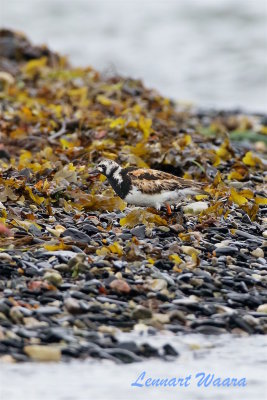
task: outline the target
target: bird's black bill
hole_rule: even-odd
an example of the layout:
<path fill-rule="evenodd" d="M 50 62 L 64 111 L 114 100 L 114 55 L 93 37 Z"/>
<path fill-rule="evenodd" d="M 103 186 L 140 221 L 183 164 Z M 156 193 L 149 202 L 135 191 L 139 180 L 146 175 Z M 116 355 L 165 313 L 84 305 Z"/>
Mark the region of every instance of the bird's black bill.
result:
<path fill-rule="evenodd" d="M 100 175 L 101 173 L 96 169 L 90 172 L 89 173 L 90 176 L 95 177 Z"/>

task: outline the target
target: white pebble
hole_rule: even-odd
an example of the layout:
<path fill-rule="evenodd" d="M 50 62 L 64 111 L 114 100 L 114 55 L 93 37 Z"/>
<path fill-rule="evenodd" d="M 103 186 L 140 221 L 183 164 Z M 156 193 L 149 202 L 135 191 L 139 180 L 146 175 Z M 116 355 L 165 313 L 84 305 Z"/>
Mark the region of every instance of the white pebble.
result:
<path fill-rule="evenodd" d="M 261 248 L 257 248 L 251 252 L 252 255 L 257 258 L 263 258 L 264 256 L 264 252 Z"/>
<path fill-rule="evenodd" d="M 257 312 L 266 313 L 267 313 L 267 303 L 265 303 L 261 305 L 257 308 Z"/>
<path fill-rule="evenodd" d="M 183 207 L 183 210 L 185 214 L 193 214 L 195 215 L 200 214 L 200 213 L 208 208 L 208 203 L 206 202 L 202 202 L 201 201 L 197 202 L 191 203 Z"/>

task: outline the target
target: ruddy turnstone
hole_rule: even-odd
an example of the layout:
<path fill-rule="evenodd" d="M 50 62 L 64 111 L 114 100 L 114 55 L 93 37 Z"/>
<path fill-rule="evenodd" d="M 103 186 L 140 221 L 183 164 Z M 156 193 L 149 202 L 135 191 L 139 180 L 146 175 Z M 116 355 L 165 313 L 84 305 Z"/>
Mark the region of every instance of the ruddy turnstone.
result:
<path fill-rule="evenodd" d="M 126 202 L 138 206 L 152 207 L 158 210 L 164 205 L 167 209 L 169 215 L 171 212 L 170 204 L 174 204 L 183 200 L 188 196 L 206 193 L 203 190 L 206 184 L 201 182 L 195 182 L 191 180 L 185 179 L 157 170 L 133 167 L 123 168 L 118 164 L 111 160 L 103 160 L 97 166 L 96 171 L 106 176 L 110 184 L 118 196 Z"/>

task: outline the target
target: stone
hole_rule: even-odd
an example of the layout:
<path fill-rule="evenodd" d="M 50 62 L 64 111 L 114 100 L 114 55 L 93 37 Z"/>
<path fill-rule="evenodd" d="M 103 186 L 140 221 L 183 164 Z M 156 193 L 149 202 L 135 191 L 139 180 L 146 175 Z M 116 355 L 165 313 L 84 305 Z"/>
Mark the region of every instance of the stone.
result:
<path fill-rule="evenodd" d="M 163 347 L 164 353 L 166 356 L 175 356 L 175 357 L 179 356 L 179 354 L 174 348 L 174 347 L 169 344 L 165 344 Z"/>
<path fill-rule="evenodd" d="M 191 203 L 183 207 L 183 212 L 186 214 L 198 215 L 199 214 L 203 211 L 207 209 L 209 205 L 208 204 L 207 202 L 200 201 L 198 202 Z"/>
<path fill-rule="evenodd" d="M 8 314 L 10 309 L 10 308 L 6 303 L 4 299 L 0 299 L 0 312 L 6 314 Z"/>
<path fill-rule="evenodd" d="M 48 322 L 44 321 L 38 321 L 36 318 L 32 317 L 24 317 L 23 320 L 24 325 L 28 327 L 29 328 L 38 328 L 48 326 Z"/>
<path fill-rule="evenodd" d="M 237 235 L 245 238 L 255 242 L 256 243 L 262 243 L 262 238 L 256 236 L 244 231 L 242 231 L 238 229 L 235 231 L 235 235 Z"/>
<path fill-rule="evenodd" d="M 190 296 L 189 298 L 185 298 L 177 299 L 173 300 L 173 304 L 182 305 L 186 306 L 189 305 L 194 305 L 198 303 L 199 301 L 199 299 L 194 296 Z"/>
<path fill-rule="evenodd" d="M 225 255 L 229 255 L 236 254 L 238 252 L 238 248 L 234 246 L 224 246 L 226 247 L 222 247 L 216 248 L 215 252 L 216 256 Z"/>
<path fill-rule="evenodd" d="M 98 329 L 98 333 L 99 332 L 104 334 L 115 335 L 119 333 L 119 330 L 116 328 L 112 326 L 102 325 L 100 325 Z"/>
<path fill-rule="evenodd" d="M 142 306 L 138 306 L 133 310 L 132 314 L 132 318 L 136 320 L 146 319 L 150 319 L 152 316 L 152 314 L 151 310 Z"/>
<path fill-rule="evenodd" d="M 13 261 L 12 257 L 7 253 L 3 252 L 1 253 L 0 254 L 0 260 L 8 261 L 9 262 L 13 262 Z"/>
<path fill-rule="evenodd" d="M 263 258 L 264 256 L 264 251 L 260 248 L 259 247 L 257 248 L 251 252 L 252 255 L 257 258 Z"/>
<path fill-rule="evenodd" d="M 68 261 L 68 265 L 70 268 L 74 268 L 77 264 L 81 264 L 84 263 L 86 256 L 85 254 L 81 253 L 82 254 L 78 254 L 73 257 Z"/>
<path fill-rule="evenodd" d="M 175 281 L 173 279 L 168 273 L 162 272 L 157 268 L 154 265 L 151 269 L 153 272 L 154 273 L 150 275 L 154 278 L 162 279 L 166 281 L 167 283 L 168 284 L 173 286 L 175 285 Z"/>
<path fill-rule="evenodd" d="M 171 270 L 173 268 L 174 264 L 174 263 L 166 259 L 160 259 L 158 260 L 154 263 L 154 267 L 158 268 L 160 270 Z"/>
<path fill-rule="evenodd" d="M 226 329 L 214 326 L 206 325 L 202 324 L 204 325 L 199 326 L 195 328 L 194 329 L 195 332 L 207 335 L 218 335 L 225 334 L 227 333 Z"/>
<path fill-rule="evenodd" d="M 20 307 L 15 306 L 11 308 L 10 311 L 9 315 L 13 322 L 18 323 L 18 324 L 22 322 L 24 314 L 23 316 L 23 312 L 22 314 Z"/>
<path fill-rule="evenodd" d="M 128 350 L 124 349 L 117 348 L 114 348 L 110 349 L 105 349 L 105 352 L 120 360 L 121 362 L 126 363 L 139 362 L 143 359 L 132 352 Z"/>
<path fill-rule="evenodd" d="M 259 305 L 257 309 L 257 312 L 264 313 L 266 313 L 267 315 L 267 303 L 266 303 Z"/>
<path fill-rule="evenodd" d="M 51 306 L 41 306 L 35 310 L 35 313 L 39 315 L 49 315 L 60 314 L 61 312 L 60 308 Z"/>
<path fill-rule="evenodd" d="M 177 233 L 184 232 L 185 230 L 185 228 L 180 224 L 173 224 L 175 225 L 171 225 L 170 228 L 172 230 Z"/>
<path fill-rule="evenodd" d="M 69 298 L 67 298 L 64 302 L 64 304 L 67 310 L 70 314 L 80 314 L 82 310 L 78 300 L 75 299 L 71 297 Z"/>
<path fill-rule="evenodd" d="M 163 313 L 165 314 L 161 313 L 154 313 L 152 318 L 152 322 L 163 324 L 168 324 L 170 322 L 170 318 L 169 314 Z"/>
<path fill-rule="evenodd" d="M 0 356 L 0 363 L 8 364 L 12 364 L 16 362 L 15 358 L 8 354 Z"/>
<path fill-rule="evenodd" d="M 5 314 L 1 312 L 0 313 L 0 321 L 7 321 L 7 318 Z"/>
<path fill-rule="evenodd" d="M 224 240 L 220 242 L 216 243 L 215 242 L 215 247 L 217 248 L 221 248 L 226 246 L 230 246 L 229 245 L 231 242 L 231 240 L 227 239 L 228 240 Z"/>
<path fill-rule="evenodd" d="M 3 341 L 5 337 L 4 332 L 0 326 L 0 342 L 2 339 Z"/>
<path fill-rule="evenodd" d="M 131 290 L 130 286 L 129 285 L 125 280 L 121 279 L 116 279 L 112 281 L 109 286 L 110 286 L 111 289 L 119 293 L 124 293 L 126 294 L 130 292 Z"/>
<path fill-rule="evenodd" d="M 148 343 L 143 343 L 145 344 L 140 345 L 140 353 L 145 357 L 158 357 L 159 355 L 158 349 L 152 346 Z"/>
<path fill-rule="evenodd" d="M 61 274 L 57 271 L 47 271 L 44 276 L 44 280 L 45 280 L 57 287 L 58 286 L 63 282 L 63 280 Z"/>
<path fill-rule="evenodd" d="M 137 237 L 139 239 L 144 239 L 145 237 L 145 229 L 146 229 L 145 225 L 141 225 L 136 227 L 135 227 L 130 231 L 132 235 Z"/>
<path fill-rule="evenodd" d="M 167 284 L 166 280 L 160 279 L 155 279 L 149 283 L 148 288 L 151 290 L 155 292 L 158 292 L 167 288 Z"/>
<path fill-rule="evenodd" d="M 28 355 L 33 361 L 48 362 L 57 362 L 61 360 L 61 351 L 59 347 L 56 347 L 48 345 L 42 346 L 44 345 L 28 345 L 23 348 L 26 355 Z"/>
<path fill-rule="evenodd" d="M 139 349 L 138 345 L 133 341 L 130 341 L 126 342 L 122 342 L 118 344 L 116 344 L 116 347 L 119 348 L 123 349 L 136 353 L 138 353 Z"/>
<path fill-rule="evenodd" d="M 166 232 L 166 233 L 170 231 L 170 228 L 166 226 L 158 226 L 158 228 L 156 228 L 162 232 Z"/>
<path fill-rule="evenodd" d="M 89 223 L 82 225 L 82 230 L 86 232 L 87 235 L 91 235 L 90 236 L 95 234 L 99 232 L 99 230 L 95 225 L 91 224 L 87 224 Z"/>
<path fill-rule="evenodd" d="M 70 236 L 73 240 L 78 242 L 89 243 L 90 241 L 90 237 L 86 234 L 76 229 L 72 228 L 67 228 L 61 235 L 61 237 L 65 237 Z"/>

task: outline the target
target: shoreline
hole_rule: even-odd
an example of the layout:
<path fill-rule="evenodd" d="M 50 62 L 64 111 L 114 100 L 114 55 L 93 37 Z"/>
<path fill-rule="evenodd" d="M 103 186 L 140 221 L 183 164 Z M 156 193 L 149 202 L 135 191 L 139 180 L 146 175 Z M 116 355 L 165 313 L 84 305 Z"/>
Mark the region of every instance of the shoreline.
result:
<path fill-rule="evenodd" d="M 125 365 L 119 365 L 107 360 L 73 360 L 69 363 L 39 363 L 1 364 L 0 381 L 5 382 L 0 389 L 1 396 L 14 400 L 23 400 L 26 395 L 29 400 L 43 400 L 53 397 L 53 399 L 58 400 L 70 395 L 80 400 L 93 396 L 97 400 L 107 399 L 112 400 L 134 399 L 137 395 L 140 400 L 147 399 L 148 395 L 155 400 L 161 400 L 163 395 L 169 400 L 179 393 L 191 400 L 195 400 L 197 395 L 201 400 L 221 397 L 222 400 L 227 400 L 233 391 L 237 400 L 259 398 L 264 397 L 266 387 L 264 374 L 262 366 L 264 362 L 264 354 L 263 350 L 266 345 L 263 335 L 243 338 L 214 338 L 215 342 L 205 336 L 196 340 L 194 335 L 185 341 L 186 346 L 180 342 L 172 343 L 176 350 L 180 353 L 180 357 L 171 363 L 165 361 L 152 359 L 141 363 L 135 363 L 128 365 L 126 370 Z M 188 387 L 157 387 L 137 388 L 131 387 L 131 382 L 144 370 L 152 376 L 166 377 L 189 375 L 193 376 L 200 371 L 211 373 L 224 377 L 236 375 L 239 379 L 243 376 L 247 378 L 247 384 L 246 388 L 218 387 L 199 388 L 192 385 Z M 151 338 L 151 344 L 160 346 L 166 342 L 165 338 Z M 16 387 L 11 384 L 15 379 L 17 383 Z M 31 380 L 25 379 L 25 376 L 31 376 Z M 220 357 L 220 365 L 215 363 Z M 171 367 L 171 371 L 166 372 L 166 368 Z M 105 377 L 105 385 L 103 385 L 103 377 Z"/>

